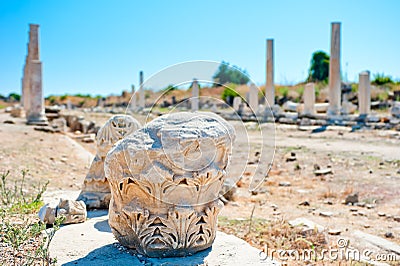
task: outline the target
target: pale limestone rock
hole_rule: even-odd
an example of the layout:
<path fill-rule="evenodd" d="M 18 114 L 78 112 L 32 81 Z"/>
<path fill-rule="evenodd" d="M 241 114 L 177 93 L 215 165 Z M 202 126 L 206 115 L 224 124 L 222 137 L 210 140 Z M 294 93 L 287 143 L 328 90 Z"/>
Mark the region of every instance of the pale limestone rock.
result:
<path fill-rule="evenodd" d="M 45 204 L 47 205 L 42 206 L 38 214 L 39 218 L 43 223 L 48 224 L 54 224 L 56 216 L 56 208 L 54 207 L 49 206 L 49 204 Z"/>
<path fill-rule="evenodd" d="M 57 216 L 62 216 L 66 217 L 62 224 L 80 223 L 86 221 L 87 215 L 86 206 L 84 202 L 82 201 L 68 200 L 60 199 L 60 203 L 59 204 L 56 212 Z"/>
<path fill-rule="evenodd" d="M 104 167 L 107 179 L 109 180 L 112 194 L 109 211 L 109 223 L 115 236 L 120 243 L 129 248 L 135 248 L 139 253 L 152 257 L 185 256 L 207 248 L 211 246 L 216 235 L 216 226 L 217 216 L 222 205 L 218 199 L 220 191 L 226 177 L 226 172 L 235 135 L 234 128 L 219 116 L 209 112 L 181 112 L 162 116 L 154 120 L 141 129 L 116 144 L 107 155 Z"/>
<path fill-rule="evenodd" d="M 59 203 L 56 207 L 52 207 L 47 204 L 42 207 L 39 211 L 38 215 L 41 221 L 46 224 L 54 224 L 57 217 L 64 216 L 65 218 L 63 224 L 80 223 L 85 221 L 87 217 L 86 207 L 84 202 L 80 201 L 60 199 Z"/>
<path fill-rule="evenodd" d="M 242 105 L 242 98 L 238 96 L 236 96 L 235 98 L 234 96 L 233 103 L 233 109 L 237 112 L 239 109 L 241 103 Z"/>
<path fill-rule="evenodd" d="M 136 119 L 128 115 L 116 115 L 111 117 L 99 131 L 96 138 L 97 146 L 97 153 L 92 163 L 88 173 L 84 181 L 83 187 L 78 199 L 84 201 L 88 209 L 99 208 L 108 208 L 111 195 L 110 189 L 107 178 L 105 177 L 104 170 L 104 160 L 108 152 L 115 143 L 142 127 Z"/>

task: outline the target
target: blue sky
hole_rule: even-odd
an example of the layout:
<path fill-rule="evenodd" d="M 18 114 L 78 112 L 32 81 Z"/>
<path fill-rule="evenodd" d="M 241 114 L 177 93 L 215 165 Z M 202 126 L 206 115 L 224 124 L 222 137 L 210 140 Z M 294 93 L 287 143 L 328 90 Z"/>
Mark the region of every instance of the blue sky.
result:
<path fill-rule="evenodd" d="M 400 79 L 400 1 L 392 0 L 354 0 L 316 1 L 308 0 L 252 1 L 212 0 L 192 1 L 147 1 L 119 0 L 113 1 L 91 0 L 36 0 L 28 1 L 0 0 L 0 95 L 20 91 L 23 64 L 27 49 L 29 23 L 40 23 L 40 40 L 44 94 L 85 93 L 106 95 L 111 94 L 120 94 L 122 90 L 130 90 L 130 84 L 138 85 L 139 71 L 143 69 L 145 79 L 170 65 L 193 60 L 226 61 L 247 70 L 253 80 L 259 85 L 265 83 L 265 44 L 267 38 L 275 38 L 275 82 L 282 84 L 293 84 L 306 78 L 312 53 L 318 49 L 329 53 L 331 21 L 342 22 L 342 75 L 351 81 L 357 81 L 359 71 L 370 70 L 372 74 L 384 72 L 396 79 Z"/>

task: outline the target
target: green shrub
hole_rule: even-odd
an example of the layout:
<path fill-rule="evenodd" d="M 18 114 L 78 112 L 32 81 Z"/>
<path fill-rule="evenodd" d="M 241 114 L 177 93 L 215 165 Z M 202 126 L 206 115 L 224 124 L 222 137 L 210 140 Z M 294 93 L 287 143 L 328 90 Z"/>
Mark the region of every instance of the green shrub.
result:
<path fill-rule="evenodd" d="M 282 97 L 287 97 L 289 92 L 289 88 L 287 87 L 281 87 L 279 88 L 278 89 L 278 94 L 282 95 Z"/>
<path fill-rule="evenodd" d="M 239 93 L 232 88 L 230 87 L 225 87 L 225 88 L 221 96 L 221 99 L 226 102 L 226 101 L 229 96 L 233 97 L 240 96 Z"/>
<path fill-rule="evenodd" d="M 60 98 L 61 101 L 63 101 L 67 99 L 68 95 L 69 94 L 65 94 L 64 96 L 63 94 Z"/>
<path fill-rule="evenodd" d="M 378 73 L 374 75 L 374 78 L 372 82 L 373 84 L 378 85 L 392 84 L 394 83 L 391 77 L 389 76 L 385 76 L 385 74 L 383 73 Z"/>
<path fill-rule="evenodd" d="M 49 251 L 49 247 L 55 233 L 58 229 L 64 218 L 60 217 L 56 219 L 53 229 L 46 229 L 46 225 L 38 221 L 36 214 L 39 209 L 43 204 L 42 200 L 42 196 L 47 187 L 48 182 L 42 186 L 39 185 L 36 193 L 32 192 L 25 192 L 25 177 L 28 171 L 22 171 L 22 179 L 14 181 L 12 185 L 9 184 L 9 177 L 10 171 L 0 174 L 0 241 L 2 244 L 2 253 L 4 256 L 0 258 L 0 265 L 55 265 L 56 259 L 50 257 Z"/>

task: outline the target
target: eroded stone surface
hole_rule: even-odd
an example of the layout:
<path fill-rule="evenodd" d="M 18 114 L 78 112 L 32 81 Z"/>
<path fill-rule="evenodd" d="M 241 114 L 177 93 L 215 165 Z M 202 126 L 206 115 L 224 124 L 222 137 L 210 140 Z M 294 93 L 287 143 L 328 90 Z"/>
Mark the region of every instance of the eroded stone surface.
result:
<path fill-rule="evenodd" d="M 222 204 L 218 199 L 219 193 L 226 176 L 226 168 L 228 164 L 235 133 L 233 127 L 220 117 L 212 113 L 199 112 L 191 113 L 182 112 L 165 115 L 154 120 L 141 129 L 116 144 L 107 155 L 105 162 L 105 172 L 110 184 L 112 195 L 109 212 L 109 224 L 117 240 L 126 247 L 135 248 L 138 252 L 151 257 L 186 256 L 207 248 L 211 246 L 216 234 L 216 219 Z"/>
<path fill-rule="evenodd" d="M 84 201 L 88 209 L 99 208 L 108 208 L 110 200 L 111 194 L 109 185 L 104 173 L 104 161 L 107 153 L 115 143 L 132 133 L 141 127 L 140 123 L 135 119 L 128 115 L 116 115 L 111 117 L 99 131 L 96 136 L 97 148 L 97 153 L 92 163 L 84 182 L 81 194 L 79 195 L 78 200 Z"/>
<path fill-rule="evenodd" d="M 68 200 L 64 199 L 60 199 L 59 203 L 56 207 L 52 207 L 48 204 L 44 205 L 39 211 L 38 215 L 41 221 L 46 224 L 54 224 L 57 217 L 64 216 L 65 218 L 62 224 L 80 223 L 86 221 L 87 215 L 85 203 L 82 201 Z"/>

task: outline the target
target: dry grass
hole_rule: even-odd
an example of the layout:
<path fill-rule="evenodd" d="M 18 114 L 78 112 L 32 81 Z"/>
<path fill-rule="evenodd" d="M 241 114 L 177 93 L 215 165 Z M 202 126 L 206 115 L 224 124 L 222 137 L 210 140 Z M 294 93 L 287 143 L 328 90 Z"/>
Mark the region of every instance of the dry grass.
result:
<path fill-rule="evenodd" d="M 313 249 L 320 250 L 327 247 L 327 242 L 324 234 L 316 231 L 309 233 L 303 233 L 301 227 L 292 227 L 285 221 L 281 219 L 269 220 L 256 218 L 250 219 L 230 219 L 226 217 L 220 216 L 218 222 L 219 231 L 220 230 L 226 233 L 235 235 L 243 239 L 251 245 L 260 249 L 264 250 L 266 246 L 269 249 L 299 250 L 306 249 Z"/>

